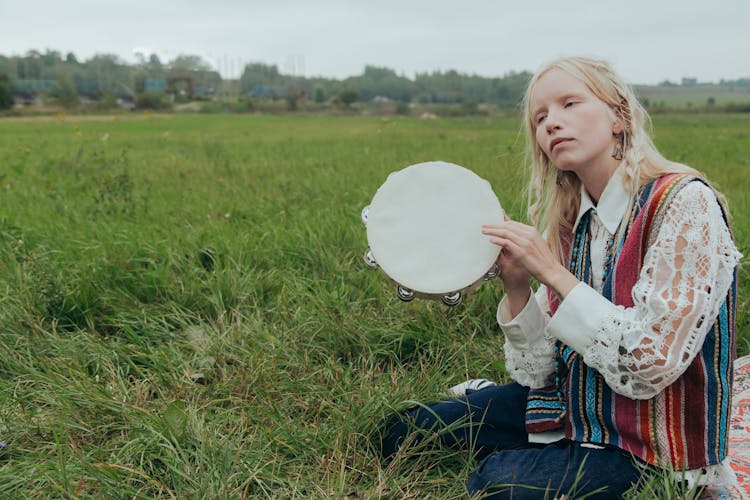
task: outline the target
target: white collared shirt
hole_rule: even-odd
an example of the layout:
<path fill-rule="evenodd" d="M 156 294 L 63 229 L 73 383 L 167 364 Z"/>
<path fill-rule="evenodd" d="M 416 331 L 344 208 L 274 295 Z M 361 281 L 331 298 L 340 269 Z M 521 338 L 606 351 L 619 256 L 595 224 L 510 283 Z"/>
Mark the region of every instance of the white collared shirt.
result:
<path fill-rule="evenodd" d="M 603 288 L 603 279 L 604 263 L 608 244 L 616 233 L 628 207 L 630 197 L 625 189 L 622 181 L 618 182 L 611 180 L 606 186 L 600 198 L 599 204 L 595 204 L 586 190 L 581 185 L 581 202 L 574 229 L 578 226 L 581 218 L 589 209 L 593 210 L 590 220 L 589 227 L 591 234 L 591 245 L 590 250 L 592 270 L 593 287 L 600 292 Z M 621 178 L 622 166 L 612 175 Z"/>
<path fill-rule="evenodd" d="M 735 246 L 713 191 L 703 183 L 693 182 L 677 193 L 667 211 L 654 244 L 647 250 L 640 275 L 633 289 L 634 308 L 625 308 L 614 304 L 602 296 L 602 275 L 608 239 L 614 236 L 628 209 L 630 196 L 624 186 L 620 167 L 608 182 L 597 205 L 583 189 L 576 226 L 587 209 L 596 209 L 590 218 L 592 286 L 580 282 L 561 303 L 554 316 L 550 315 L 546 286 L 542 285 L 514 319 L 504 298 L 498 306 L 498 322 L 506 337 L 505 348 L 506 366 L 512 378 L 522 385 L 537 388 L 549 385 L 553 373 L 555 340 L 559 339 L 582 355 L 585 363 L 599 372 L 614 392 L 635 399 L 647 399 L 655 396 L 681 375 L 701 348 L 712 321 L 697 321 L 702 316 L 715 318 L 733 280 L 733 271 L 741 257 Z M 657 365 L 654 359 L 635 359 L 630 353 L 643 342 L 659 341 L 665 337 L 674 338 L 665 360 Z M 721 464 L 707 468 L 706 475 L 699 471 L 687 478 L 703 484 L 729 484 L 735 479 L 727 460 Z M 562 438 L 561 432 L 530 435 L 530 441 L 549 442 Z M 653 331 L 660 331 L 663 336 L 659 339 Z"/>

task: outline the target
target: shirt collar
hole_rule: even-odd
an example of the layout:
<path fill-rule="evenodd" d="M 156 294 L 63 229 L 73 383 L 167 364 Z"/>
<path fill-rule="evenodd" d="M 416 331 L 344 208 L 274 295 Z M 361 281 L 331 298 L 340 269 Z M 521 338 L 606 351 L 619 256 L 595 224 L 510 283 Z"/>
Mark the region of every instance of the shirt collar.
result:
<path fill-rule="evenodd" d="M 595 204 L 582 184 L 581 189 L 581 201 L 579 211 L 575 222 L 574 231 L 582 216 L 590 209 L 594 209 L 600 220 L 610 234 L 614 234 L 619 226 L 625 214 L 629 201 L 629 196 L 625 188 L 622 177 L 623 168 L 621 165 L 614 173 L 608 182 L 599 200 L 598 204 Z"/>

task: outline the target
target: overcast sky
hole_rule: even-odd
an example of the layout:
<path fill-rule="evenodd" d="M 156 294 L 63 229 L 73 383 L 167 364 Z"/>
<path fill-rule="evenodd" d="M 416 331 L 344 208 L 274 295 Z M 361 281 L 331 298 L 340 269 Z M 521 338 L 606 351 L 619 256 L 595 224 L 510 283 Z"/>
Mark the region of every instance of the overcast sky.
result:
<path fill-rule="evenodd" d="M 329 0 L 29 0 L 0 0 L 0 55 L 24 55 L 29 49 L 72 52 L 82 61 L 97 53 L 115 53 L 127 62 L 135 62 L 137 52 L 157 54 L 164 63 L 181 53 L 199 55 L 225 76 L 237 76 L 246 62 L 276 64 L 283 73 L 341 78 L 361 74 L 365 65 L 387 66 L 412 79 L 416 73 L 453 69 L 465 73 L 499 77 L 510 71 L 534 70 L 557 56 L 586 55 L 607 59 L 631 83 L 657 83 L 666 79 L 678 82 L 684 76 L 706 81 L 750 77 L 750 0 L 573 0 L 565 1 L 531 0 L 496 1 L 394 0 L 363 1 Z"/>

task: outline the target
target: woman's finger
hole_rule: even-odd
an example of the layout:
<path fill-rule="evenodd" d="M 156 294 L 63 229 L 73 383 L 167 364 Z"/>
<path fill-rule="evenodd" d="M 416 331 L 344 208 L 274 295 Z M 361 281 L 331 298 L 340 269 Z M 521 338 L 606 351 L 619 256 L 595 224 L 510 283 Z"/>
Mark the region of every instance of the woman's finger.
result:
<path fill-rule="evenodd" d="M 506 223 L 501 225 L 483 226 L 482 233 L 486 235 L 510 238 L 515 240 L 530 239 L 530 235 L 523 225 L 516 226 Z"/>
<path fill-rule="evenodd" d="M 490 237 L 490 242 L 502 248 L 501 253 L 503 257 L 510 259 L 515 259 L 516 256 L 520 254 L 520 247 L 510 239 L 499 237 Z"/>

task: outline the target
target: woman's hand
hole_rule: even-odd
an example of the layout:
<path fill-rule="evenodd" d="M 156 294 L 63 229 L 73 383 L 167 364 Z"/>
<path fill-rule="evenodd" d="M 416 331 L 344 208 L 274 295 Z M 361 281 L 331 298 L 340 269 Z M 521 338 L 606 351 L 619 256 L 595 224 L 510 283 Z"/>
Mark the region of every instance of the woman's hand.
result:
<path fill-rule="evenodd" d="M 574 275 L 558 262 L 544 239 L 535 228 L 509 219 L 506 214 L 504 222 L 482 226 L 482 233 L 491 237 L 490 241 L 503 248 L 498 261 L 501 268 L 501 275 L 507 292 L 517 292 L 524 288 L 528 289 L 529 277 L 532 276 L 563 298 L 579 283 Z"/>
<path fill-rule="evenodd" d="M 491 236 L 490 242 L 502 247 L 502 249 L 498 257 L 497 261 L 499 268 L 499 276 L 503 282 L 506 294 L 514 292 L 526 293 L 530 288 L 530 281 L 531 275 L 521 261 L 510 250 L 506 250 L 500 239 L 495 232 L 501 229 L 500 224 L 482 226 L 482 233 Z M 507 215 L 504 215 L 505 222 L 509 221 Z"/>

